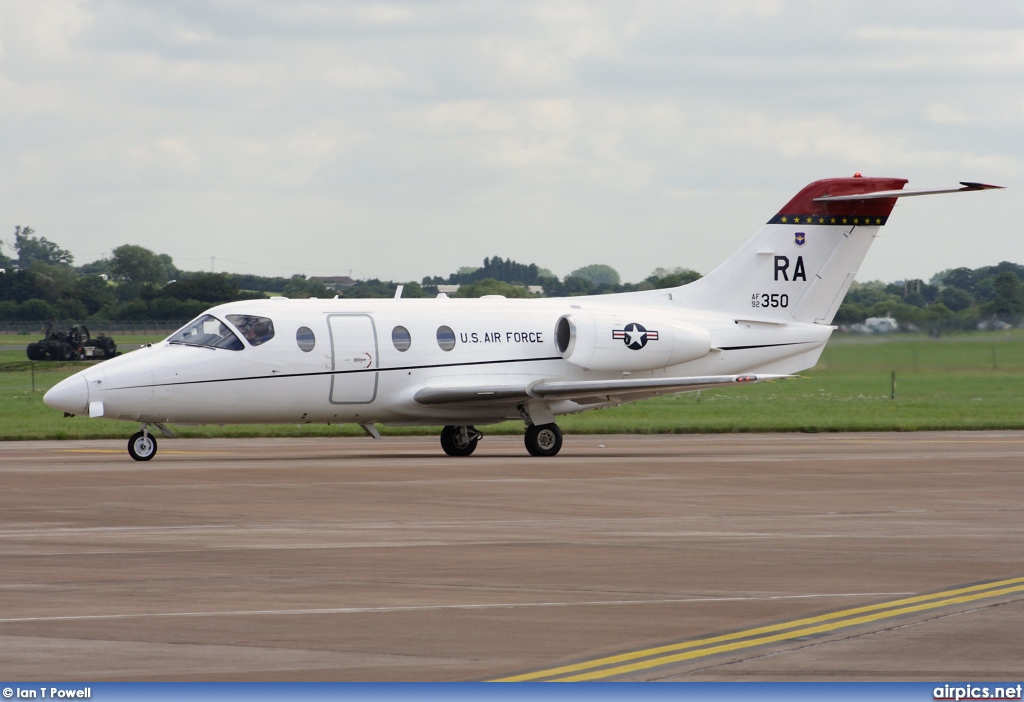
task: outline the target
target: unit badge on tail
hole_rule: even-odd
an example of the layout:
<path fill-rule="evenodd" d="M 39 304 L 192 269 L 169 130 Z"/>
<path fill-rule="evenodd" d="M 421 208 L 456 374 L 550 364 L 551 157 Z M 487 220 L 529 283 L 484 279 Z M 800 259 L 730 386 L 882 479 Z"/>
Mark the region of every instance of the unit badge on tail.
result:
<path fill-rule="evenodd" d="M 658 331 L 649 330 L 637 323 L 631 323 L 626 325 L 624 329 L 611 331 L 613 339 L 622 339 L 627 347 L 633 350 L 639 350 L 645 347 L 648 341 L 658 340 Z"/>
<path fill-rule="evenodd" d="M 806 239 L 804 232 L 797 232 L 794 234 L 795 240 L 795 244 L 798 246 L 804 246 Z"/>

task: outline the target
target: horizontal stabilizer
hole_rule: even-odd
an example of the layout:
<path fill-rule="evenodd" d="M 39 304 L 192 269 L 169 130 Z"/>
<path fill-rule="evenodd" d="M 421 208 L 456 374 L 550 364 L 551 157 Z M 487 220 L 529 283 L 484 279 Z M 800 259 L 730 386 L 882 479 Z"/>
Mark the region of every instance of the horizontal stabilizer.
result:
<path fill-rule="evenodd" d="M 710 388 L 752 383 L 794 377 L 774 374 L 748 374 L 663 378 L 635 378 L 606 380 L 570 381 L 544 380 L 527 385 L 513 386 L 506 385 L 461 387 L 429 387 L 419 390 L 414 397 L 417 402 L 425 405 L 525 400 L 540 398 L 550 400 L 607 398 L 611 396 L 646 394 L 652 395 L 692 391 Z"/>
<path fill-rule="evenodd" d="M 816 202 L 856 201 L 914 196 L 995 189 L 1003 189 L 1005 186 L 968 182 L 961 182 L 959 188 L 954 187 L 934 189 L 898 190 L 888 190 L 863 193 L 831 196 L 825 196 L 812 198 Z"/>

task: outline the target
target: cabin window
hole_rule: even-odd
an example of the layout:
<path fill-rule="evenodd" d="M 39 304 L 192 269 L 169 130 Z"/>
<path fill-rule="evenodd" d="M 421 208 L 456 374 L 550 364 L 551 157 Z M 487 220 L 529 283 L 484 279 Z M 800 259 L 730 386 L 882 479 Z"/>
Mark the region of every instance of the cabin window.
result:
<path fill-rule="evenodd" d="M 314 333 L 310 328 L 303 326 L 298 329 L 296 333 L 296 342 L 301 351 L 308 353 L 314 349 L 316 341 Z"/>
<path fill-rule="evenodd" d="M 167 342 L 175 344 L 234 350 L 244 350 L 244 345 L 238 337 L 222 322 L 211 315 L 206 314 L 191 322 L 170 337 Z"/>
<path fill-rule="evenodd" d="M 437 331 L 437 341 L 440 348 L 445 351 L 450 351 L 455 347 L 456 339 L 454 331 L 449 326 L 440 326 Z"/>
<path fill-rule="evenodd" d="M 394 346 L 398 351 L 403 352 L 407 351 L 411 346 L 411 336 L 407 328 L 400 326 L 395 326 L 392 332 L 392 339 Z"/>
<path fill-rule="evenodd" d="M 250 315 L 231 314 L 226 317 L 242 334 L 245 339 L 253 346 L 258 346 L 272 339 L 275 333 L 273 323 L 269 318 Z"/>

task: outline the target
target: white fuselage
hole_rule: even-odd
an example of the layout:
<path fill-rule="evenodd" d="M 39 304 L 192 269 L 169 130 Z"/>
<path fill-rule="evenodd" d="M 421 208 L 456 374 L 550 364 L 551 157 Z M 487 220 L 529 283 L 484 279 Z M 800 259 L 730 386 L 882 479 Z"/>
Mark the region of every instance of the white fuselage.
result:
<path fill-rule="evenodd" d="M 742 319 L 732 315 L 681 308 L 660 290 L 623 295 L 546 299 L 276 299 L 235 302 L 212 308 L 208 313 L 223 321 L 230 315 L 256 315 L 273 320 L 274 337 L 255 347 L 246 342 L 241 350 L 192 346 L 164 341 L 94 366 L 65 381 L 64 410 L 95 416 L 152 423 L 290 423 L 483 424 L 521 417 L 517 401 L 482 396 L 478 402 L 424 405 L 414 398 L 424 388 L 512 386 L 550 380 L 567 381 L 794 372 L 813 366 L 833 329 L 829 325 Z M 555 326 L 562 315 L 598 313 L 623 325 L 638 323 L 653 331 L 670 323 L 710 334 L 710 346 L 700 358 L 648 370 L 593 370 L 564 359 L 555 344 Z M 598 401 L 554 400 L 546 404 L 554 416 L 622 402 L 611 395 Z M 437 337 L 440 327 L 450 327 L 455 345 L 444 351 Z M 408 348 L 402 351 L 392 340 L 396 326 L 408 330 Z M 312 348 L 301 349 L 296 336 L 302 327 L 312 332 Z M 648 343 L 649 349 L 664 348 L 668 336 L 662 331 L 662 339 Z"/>

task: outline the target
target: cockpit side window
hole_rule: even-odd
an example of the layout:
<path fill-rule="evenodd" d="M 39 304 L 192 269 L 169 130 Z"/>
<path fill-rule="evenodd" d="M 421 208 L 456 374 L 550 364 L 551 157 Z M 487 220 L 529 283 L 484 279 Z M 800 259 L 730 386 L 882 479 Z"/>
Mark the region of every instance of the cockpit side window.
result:
<path fill-rule="evenodd" d="M 226 317 L 242 334 L 252 346 L 258 346 L 272 339 L 275 334 L 273 323 L 271 319 L 264 317 L 249 315 L 231 314 Z"/>
<path fill-rule="evenodd" d="M 234 350 L 244 350 L 244 345 L 232 331 L 222 322 L 211 315 L 207 314 L 194 320 L 168 338 L 168 343 Z"/>

